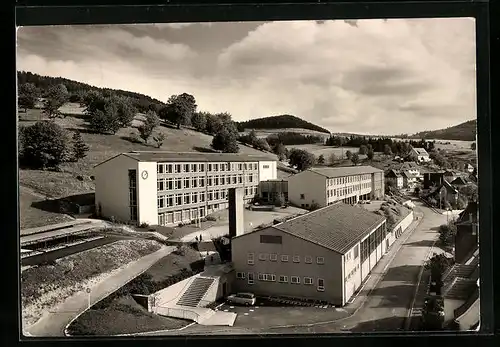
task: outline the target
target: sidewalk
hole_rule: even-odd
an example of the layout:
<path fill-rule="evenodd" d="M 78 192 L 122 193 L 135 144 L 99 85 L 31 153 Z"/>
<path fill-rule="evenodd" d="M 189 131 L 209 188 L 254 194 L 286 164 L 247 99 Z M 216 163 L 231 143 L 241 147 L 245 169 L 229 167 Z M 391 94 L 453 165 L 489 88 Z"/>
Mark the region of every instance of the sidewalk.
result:
<path fill-rule="evenodd" d="M 47 312 L 34 324 L 28 328 L 24 327 L 31 336 L 65 336 L 65 329 L 71 322 L 88 309 L 88 294 L 83 291 L 68 298 L 56 308 L 57 312 Z M 176 248 L 164 246 L 159 250 L 126 265 L 108 277 L 104 278 L 92 288 L 90 305 L 93 305 L 106 297 L 150 268 L 154 264 L 162 258 L 171 253 Z"/>
<path fill-rule="evenodd" d="M 351 314 L 347 317 L 337 321 L 347 320 L 353 316 L 361 309 L 373 290 L 375 289 L 380 281 L 384 276 L 387 269 L 394 259 L 402 246 L 406 242 L 422 221 L 423 213 L 415 211 L 415 215 L 419 219 L 414 220 L 403 233 L 392 245 L 389 250 L 374 267 L 369 275 L 358 291 L 351 299 L 351 303 L 348 304 L 343 308 Z"/>

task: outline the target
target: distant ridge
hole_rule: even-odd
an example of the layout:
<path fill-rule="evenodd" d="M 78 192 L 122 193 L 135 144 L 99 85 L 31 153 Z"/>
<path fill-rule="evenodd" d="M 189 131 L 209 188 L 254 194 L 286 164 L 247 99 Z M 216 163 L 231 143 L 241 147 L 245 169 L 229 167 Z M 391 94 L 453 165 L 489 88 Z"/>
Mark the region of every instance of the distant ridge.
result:
<path fill-rule="evenodd" d="M 448 128 L 430 131 L 425 131 L 414 134 L 409 138 L 429 139 L 448 140 L 473 141 L 476 141 L 477 121 L 475 120 L 471 120 Z"/>
<path fill-rule="evenodd" d="M 262 129 L 267 129 L 271 130 L 280 129 L 303 129 L 320 132 L 321 133 L 330 134 L 330 131 L 324 128 L 314 124 L 306 121 L 298 117 L 291 115 L 279 115 L 277 116 L 273 116 L 254 119 L 248 121 L 242 122 L 238 122 L 238 128 L 241 132 L 244 129 L 253 129 L 257 130 Z"/>

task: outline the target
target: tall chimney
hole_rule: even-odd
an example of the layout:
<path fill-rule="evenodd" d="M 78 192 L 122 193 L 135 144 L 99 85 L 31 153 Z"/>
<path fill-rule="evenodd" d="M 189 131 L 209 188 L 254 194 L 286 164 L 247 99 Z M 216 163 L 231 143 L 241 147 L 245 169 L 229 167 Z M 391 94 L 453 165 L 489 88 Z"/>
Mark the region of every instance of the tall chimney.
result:
<path fill-rule="evenodd" d="M 229 188 L 229 195 L 228 199 L 229 203 L 229 237 L 232 238 L 236 236 L 242 235 L 244 232 L 244 201 L 243 197 L 244 195 L 243 188 Z"/>

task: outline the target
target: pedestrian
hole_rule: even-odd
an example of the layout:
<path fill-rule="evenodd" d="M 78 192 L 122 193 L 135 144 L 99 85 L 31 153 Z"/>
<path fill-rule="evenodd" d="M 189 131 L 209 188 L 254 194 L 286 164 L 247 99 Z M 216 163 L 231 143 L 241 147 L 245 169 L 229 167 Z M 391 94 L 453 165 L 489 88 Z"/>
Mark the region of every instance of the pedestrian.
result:
<path fill-rule="evenodd" d="M 197 243 L 198 241 L 198 236 L 195 236 L 195 239 Z"/>
<path fill-rule="evenodd" d="M 202 236 L 200 233 L 199 238 L 200 243 L 202 240 Z"/>

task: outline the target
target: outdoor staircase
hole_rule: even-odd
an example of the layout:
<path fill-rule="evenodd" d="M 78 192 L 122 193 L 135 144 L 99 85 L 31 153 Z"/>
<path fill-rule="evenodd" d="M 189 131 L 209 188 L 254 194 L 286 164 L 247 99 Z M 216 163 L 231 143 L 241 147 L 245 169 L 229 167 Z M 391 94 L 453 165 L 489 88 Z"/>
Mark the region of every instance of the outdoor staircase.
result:
<path fill-rule="evenodd" d="M 446 282 L 449 280 L 453 280 L 455 277 L 462 278 L 470 278 L 473 273 L 477 270 L 478 266 L 477 262 L 473 261 L 472 263 L 468 265 L 458 264 L 454 264 L 445 276 L 444 275 L 443 281 Z"/>
<path fill-rule="evenodd" d="M 214 282 L 214 278 L 200 277 L 196 277 L 190 285 L 188 289 L 185 291 L 175 305 L 183 306 L 192 307 L 197 307 L 203 297 Z"/>
<path fill-rule="evenodd" d="M 464 278 L 456 278 L 448 289 L 445 293 L 445 297 L 448 299 L 466 300 L 472 295 L 477 287 L 476 280 L 472 279 Z"/>

